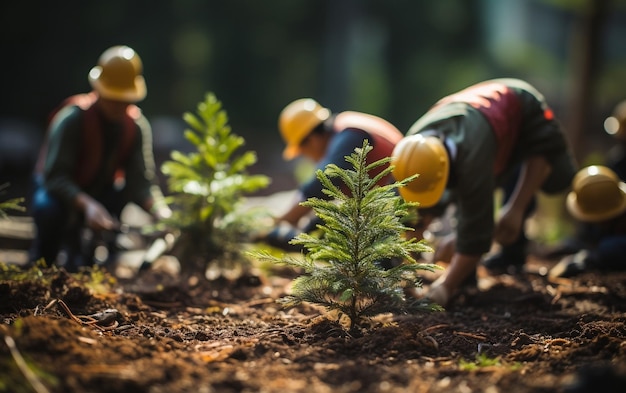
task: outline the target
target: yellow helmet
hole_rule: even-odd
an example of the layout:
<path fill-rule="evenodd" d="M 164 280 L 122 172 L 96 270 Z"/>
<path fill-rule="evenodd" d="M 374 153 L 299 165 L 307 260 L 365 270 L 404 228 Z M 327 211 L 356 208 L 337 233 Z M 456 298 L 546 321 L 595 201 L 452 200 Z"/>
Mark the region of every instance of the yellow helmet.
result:
<path fill-rule="evenodd" d="M 620 180 L 616 174 L 610 169 L 604 166 L 597 166 L 593 165 L 582 169 L 575 176 L 572 182 L 572 191 L 567 195 L 566 205 L 568 210 L 572 216 L 581 221 L 588 222 L 595 222 L 607 220 L 617 216 L 626 210 L 626 184 Z"/>
<path fill-rule="evenodd" d="M 396 180 L 400 181 L 416 174 L 420 176 L 398 190 L 405 200 L 418 203 L 423 207 L 432 207 L 441 199 L 446 186 L 449 174 L 449 158 L 445 147 L 440 139 L 435 136 L 425 136 L 416 134 L 405 137 L 395 146 L 391 159 L 391 163 L 394 167 L 392 174 Z"/>
<path fill-rule="evenodd" d="M 97 65 L 90 70 L 88 77 L 91 85 L 102 97 L 113 100 L 125 102 L 138 102 L 145 98 L 146 94 L 146 86 L 144 78 L 142 75 L 142 62 L 140 58 L 134 50 L 127 46 L 115 46 L 106 50 L 100 57 Z"/>
<path fill-rule="evenodd" d="M 610 135 L 615 137 L 619 139 L 626 139 L 626 100 L 621 102 L 616 105 L 611 116 L 604 120 L 604 128 L 606 132 Z"/>
<path fill-rule="evenodd" d="M 283 152 L 283 156 L 285 160 L 291 160 L 300 154 L 300 145 L 304 138 L 309 135 L 311 131 L 321 123 L 330 117 L 330 110 L 321 106 L 318 102 L 309 98 L 303 98 L 292 102 L 283 109 L 279 117 L 279 130 L 283 139 L 287 145 Z"/>

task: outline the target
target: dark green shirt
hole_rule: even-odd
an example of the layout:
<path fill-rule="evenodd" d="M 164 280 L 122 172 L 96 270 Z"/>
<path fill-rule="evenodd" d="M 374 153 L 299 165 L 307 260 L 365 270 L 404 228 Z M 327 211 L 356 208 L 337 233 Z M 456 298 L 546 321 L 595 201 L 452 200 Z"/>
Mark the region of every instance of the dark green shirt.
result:
<path fill-rule="evenodd" d="M 545 156 L 552 166 L 552 173 L 541 188 L 546 192 L 561 192 L 567 189 L 576 171 L 576 167 L 561 129 L 549 110 L 542 95 L 525 82 L 513 79 L 499 79 L 486 82 L 443 99 L 415 123 L 406 134 L 411 134 L 433 131 L 444 136 L 453 147 L 450 169 L 450 178 L 446 192 L 446 202 L 454 203 L 457 208 L 457 250 L 463 254 L 474 255 L 488 252 L 491 247 L 494 227 L 494 192 L 498 186 L 525 158 L 538 155 Z M 506 145 L 507 151 L 501 154 Z"/>
<path fill-rule="evenodd" d="M 102 190 L 112 186 L 114 179 L 114 170 L 111 160 L 122 133 L 122 124 L 108 121 L 102 117 L 101 127 L 104 136 L 103 141 L 103 159 L 91 184 L 81 188 L 74 178 L 75 168 L 80 165 L 79 154 L 84 144 L 91 141 L 84 140 L 84 130 L 83 111 L 75 106 L 68 106 L 59 112 L 50 126 L 48 137 L 46 159 L 44 169 L 44 185 L 50 192 L 70 204 L 79 192 L 85 192 L 97 199 Z M 132 145 L 128 158 L 124 161 L 125 183 L 126 191 L 129 200 L 141 206 L 151 196 L 157 199 L 162 198 L 162 194 L 155 182 L 155 165 L 152 150 L 152 137 L 150 125 L 146 118 L 142 115 L 136 122 L 138 131 Z"/>

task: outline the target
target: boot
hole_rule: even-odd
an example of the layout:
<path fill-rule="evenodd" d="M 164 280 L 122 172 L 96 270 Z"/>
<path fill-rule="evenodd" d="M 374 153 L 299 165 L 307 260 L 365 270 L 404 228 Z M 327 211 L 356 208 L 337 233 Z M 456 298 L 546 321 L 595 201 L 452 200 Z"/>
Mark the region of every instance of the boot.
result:
<path fill-rule="evenodd" d="M 512 244 L 502 247 L 499 253 L 491 256 L 482 262 L 485 267 L 492 273 L 497 274 L 501 274 L 505 273 L 514 274 L 523 271 L 527 255 L 526 249 L 528 241 L 524 234 L 519 239 Z"/>
<path fill-rule="evenodd" d="M 569 278 L 582 273 L 589 268 L 589 254 L 587 250 L 580 250 L 578 253 L 564 257 L 549 271 L 549 277 Z"/>

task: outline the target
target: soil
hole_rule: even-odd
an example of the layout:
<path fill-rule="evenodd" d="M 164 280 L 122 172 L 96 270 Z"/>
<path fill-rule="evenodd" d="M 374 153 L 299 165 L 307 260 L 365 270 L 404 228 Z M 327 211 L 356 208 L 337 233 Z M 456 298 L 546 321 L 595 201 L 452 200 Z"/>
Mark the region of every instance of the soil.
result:
<path fill-rule="evenodd" d="M 412 315 L 385 315 L 375 318 L 357 334 L 349 335 L 335 316 L 311 304 L 285 310 L 275 301 L 288 291 L 295 272 L 275 270 L 250 271 L 236 278 L 201 279 L 192 284 L 180 282 L 175 273 L 156 267 L 136 277 L 118 278 L 102 269 L 73 275 L 56 268 L 28 271 L 17 281 L 15 266 L 5 265 L 0 277 L 0 336 L 0 391 L 13 392 L 356 392 L 553 392 L 622 391 L 626 378 L 626 273 L 590 272 L 575 278 L 552 282 L 540 274 L 481 276 L 478 287 L 465 289 L 444 311 Z M 550 261 L 533 260 L 536 267 Z M 19 358 L 26 362 L 19 368 Z M 425 276 L 425 287 L 431 279 Z"/>

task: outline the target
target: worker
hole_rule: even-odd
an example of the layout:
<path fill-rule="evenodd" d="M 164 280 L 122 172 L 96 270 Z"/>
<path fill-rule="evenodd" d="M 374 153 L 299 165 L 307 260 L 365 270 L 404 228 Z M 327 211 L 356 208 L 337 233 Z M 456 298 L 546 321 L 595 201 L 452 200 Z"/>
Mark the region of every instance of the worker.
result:
<path fill-rule="evenodd" d="M 157 219 L 170 217 L 171 212 L 156 181 L 150 123 L 135 104 L 146 97 L 147 90 L 142 71 L 142 62 L 138 54 L 129 46 L 119 45 L 105 50 L 87 76 L 93 91 L 72 96 L 64 100 L 51 119 L 36 169 L 32 213 L 36 227 L 36 234 L 30 254 L 31 264 L 43 258 L 48 265 L 63 263 L 58 259 L 60 251 L 65 251 L 65 269 L 75 271 L 82 266 L 92 266 L 92 256 L 82 252 L 83 244 L 81 233 L 85 227 L 94 233 L 119 231 L 121 211 L 128 203 L 133 202 Z"/>
<path fill-rule="evenodd" d="M 608 271 L 626 269 L 623 257 L 626 253 L 626 183 L 609 167 L 597 165 L 593 165 L 581 169 L 574 178 L 572 184 L 572 189 L 567 196 L 566 205 L 568 212 L 581 223 L 586 224 L 585 237 L 581 240 L 585 244 L 578 252 L 564 257 L 550 270 L 549 277 L 570 277 L 591 269 Z"/>
<path fill-rule="evenodd" d="M 626 177 L 626 100 L 622 100 L 615 105 L 610 115 L 604 120 L 603 127 L 605 132 L 613 138 L 614 142 L 604 155 L 605 159 L 602 164 L 614 172 L 617 177 L 623 181 Z M 550 248 L 541 255 L 547 259 L 562 259 L 584 250 L 588 245 L 588 238 L 596 238 L 597 224 L 579 220 L 576 225 L 576 229 L 573 235 L 562 240 L 560 244 Z"/>
<path fill-rule="evenodd" d="M 490 251 L 494 240 L 502 246 L 502 253 L 520 253 L 515 262 L 526 258 L 519 245 L 530 206 L 537 192 L 559 193 L 567 190 L 577 169 L 565 137 L 552 111 L 541 94 L 527 82 L 516 79 L 506 78 L 485 81 L 443 98 L 414 123 L 403 140 L 397 144 L 392 155 L 393 175 L 398 181 L 419 173 L 418 178 L 398 190 L 405 200 L 419 203 L 420 220 L 416 233 L 418 238 L 431 221 L 443 211 L 441 205 L 455 204 L 456 211 L 455 241 L 448 268 L 431 286 L 426 296 L 444 307 L 464 283 L 472 278 L 483 256 Z M 499 216 L 494 221 L 494 191 L 512 178 L 516 180 L 509 197 L 499 211 Z"/>
<path fill-rule="evenodd" d="M 341 168 L 349 169 L 350 165 L 344 157 L 349 156 L 367 140 L 372 149 L 368 154 L 367 161 L 371 163 L 390 156 L 396 143 L 402 139 L 402 133 L 388 121 L 374 115 L 352 111 L 346 111 L 335 114 L 312 98 L 302 98 L 292 102 L 285 107 L 280 114 L 278 124 L 280 134 L 286 145 L 282 155 L 285 160 L 291 160 L 300 156 L 307 158 L 316 163 L 318 169 L 323 169 L 330 164 L 334 164 Z M 283 214 L 275 219 L 275 227 L 263 239 L 271 245 L 291 251 L 299 249 L 288 243 L 299 233 L 315 230 L 316 218 L 311 216 L 312 209 L 299 204 L 313 197 L 328 199 L 327 195 L 322 192 L 323 187 L 318 178 L 314 175 L 299 188 L 296 198 Z M 376 167 L 369 175 L 372 177 L 384 170 L 388 165 Z M 390 175 L 380 179 L 379 184 L 387 184 L 393 179 Z"/>

